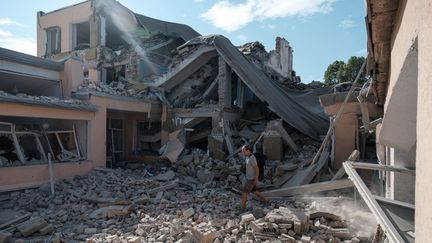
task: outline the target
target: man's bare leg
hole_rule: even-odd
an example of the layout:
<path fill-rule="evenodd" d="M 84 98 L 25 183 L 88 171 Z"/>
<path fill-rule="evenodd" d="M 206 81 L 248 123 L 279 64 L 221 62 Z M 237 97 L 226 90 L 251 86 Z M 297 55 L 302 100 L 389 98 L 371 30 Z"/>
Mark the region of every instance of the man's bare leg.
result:
<path fill-rule="evenodd" d="M 247 194 L 246 192 L 242 192 L 241 205 L 242 209 L 245 209 L 246 208 Z"/>
<path fill-rule="evenodd" d="M 268 202 L 268 198 L 267 200 L 259 191 L 254 191 L 253 193 L 258 197 L 260 197 L 258 198 L 262 201 L 260 202 L 267 203 Z"/>

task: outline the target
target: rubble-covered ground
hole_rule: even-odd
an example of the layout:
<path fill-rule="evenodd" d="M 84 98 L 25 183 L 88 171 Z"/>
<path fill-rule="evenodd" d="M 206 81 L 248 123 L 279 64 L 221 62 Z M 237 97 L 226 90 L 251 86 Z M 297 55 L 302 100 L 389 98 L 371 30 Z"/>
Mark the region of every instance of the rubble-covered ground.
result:
<path fill-rule="evenodd" d="M 55 182 L 55 195 L 51 196 L 49 184 L 36 189 L 29 189 L 1 195 L 0 212 L 10 211 L 24 215 L 29 213 L 32 217 L 23 223 L 10 225 L 3 229 L 13 233 L 9 235 L 6 231 L 0 231 L 0 237 L 25 240 L 23 242 L 209 242 L 368 242 L 375 228 L 376 224 L 371 214 L 367 213 L 351 200 L 331 192 L 321 197 L 289 198 L 271 201 L 265 205 L 249 197 L 247 211 L 240 210 L 240 196 L 230 189 L 240 185 L 242 160 L 233 159 L 222 167 L 221 162 L 210 158 L 201 151 L 196 150 L 183 157 L 179 165 L 172 166 L 160 164 L 130 167 L 136 169 L 97 169 L 86 175 Z M 181 171 L 189 168 L 183 163 L 192 163 L 197 169 L 192 172 Z"/>

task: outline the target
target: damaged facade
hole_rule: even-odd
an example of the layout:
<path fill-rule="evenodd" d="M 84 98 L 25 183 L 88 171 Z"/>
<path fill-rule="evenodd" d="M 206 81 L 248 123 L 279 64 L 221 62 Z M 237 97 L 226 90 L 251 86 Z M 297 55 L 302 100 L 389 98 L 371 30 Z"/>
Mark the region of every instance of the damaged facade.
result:
<path fill-rule="evenodd" d="M 11 175 L 14 170 L 25 170 L 30 165 L 43 169 L 50 153 L 54 164 L 54 171 L 59 166 L 70 166 L 77 169 L 59 177 L 86 173 L 93 168 L 105 165 L 109 167 L 123 165 L 129 161 L 155 161 L 160 156 L 175 163 L 185 148 L 198 148 L 209 151 L 210 155 L 221 160 L 233 156 L 243 143 L 255 143 L 259 150 L 271 160 L 280 160 L 288 153 L 297 152 L 295 142 L 301 142 L 304 136 L 316 139 L 323 134 L 328 123 L 326 116 L 319 107 L 316 97 L 328 91 L 326 89 L 309 91 L 292 68 L 292 48 L 284 38 L 276 37 L 275 50 L 267 52 L 259 42 L 248 43 L 239 47 L 233 46 L 225 37 L 219 36 L 202 37 L 189 26 L 157 20 L 133 12 L 115 1 L 94 1 L 84 2 L 47 13 L 37 12 L 37 58 L 3 49 L 1 57 L 4 66 L 2 76 L 2 104 L 6 107 L 20 107 L 23 111 L 13 108 L 2 109 L 2 152 L 0 173 Z M 48 180 L 48 174 L 40 171 L 36 179 L 17 181 L 2 176 L 2 189 L 7 190 L 38 184 Z M 278 124 L 279 132 L 266 123 L 272 120 Z M 24 112 L 30 109 L 41 109 L 46 113 Z M 301 102 L 299 96 L 312 102 Z M 29 148 L 27 144 L 36 144 L 36 148 Z M 298 113 L 297 117 L 290 116 L 293 112 Z"/>
<path fill-rule="evenodd" d="M 35 195 L 42 208 L 59 209 L 54 215 L 42 210 L 40 214 L 50 220 L 26 221 L 38 226 L 37 232 L 42 235 L 60 228 L 64 234 L 56 235 L 56 239 L 86 240 L 91 242 L 124 240 L 130 242 L 141 242 L 142 238 L 164 241 L 194 242 L 265 240 L 286 242 L 309 241 L 323 242 L 344 240 L 354 242 L 379 241 L 381 229 L 391 240 L 398 239 L 392 228 L 378 216 L 378 232 L 361 232 L 336 215 L 319 212 L 313 201 L 297 205 L 299 198 L 286 203 L 287 197 L 337 190 L 350 194 L 354 186 L 364 195 L 370 193 L 363 181 L 372 186 L 378 177 L 376 201 L 406 205 L 414 213 L 414 190 L 422 208 L 426 207 L 427 192 L 415 185 L 413 173 L 419 158 L 426 160 L 427 148 L 423 145 L 420 157 L 415 126 L 427 115 L 416 112 L 423 96 L 417 93 L 421 76 L 426 80 L 430 73 L 417 73 L 417 49 L 430 35 L 415 17 L 417 30 L 409 35 L 413 41 L 398 36 L 405 33 L 405 15 L 411 16 L 418 5 L 375 0 L 366 1 L 368 10 L 368 72 L 371 76 L 371 82 L 359 87 L 339 85 L 333 88 L 302 84 L 293 67 L 293 51 L 288 41 L 280 37 L 275 39 L 275 49 L 269 52 L 257 41 L 235 47 L 226 37 L 218 35 L 202 36 L 189 26 L 153 19 L 133 12 L 115 1 L 90 0 L 47 13 L 37 12 L 37 58 L 0 48 L 0 192 L 40 186 L 48 181 L 51 169 L 56 180 L 68 178 L 57 185 L 55 201 Z M 242 221 L 224 219 L 236 217 L 226 210 L 234 207 L 235 187 L 240 183 L 243 163 L 238 155 L 243 144 L 252 145 L 254 152 L 266 165 L 262 168 L 263 194 L 273 200 L 282 200 L 271 204 L 270 209 L 240 216 Z M 414 225 L 408 225 L 401 237 L 405 240 L 413 240 Z M 384 168 L 388 171 L 379 173 L 361 172 L 359 177 L 355 169 Z M 12 197 L 24 208 L 27 195 L 17 192 Z M 74 213 L 65 213 L 62 204 L 69 199 Z M 9 229 L 27 234 L 26 227 L 12 224 Z M 405 61 L 398 59 L 400 50 L 410 50 Z M 217 211 L 223 219 L 210 218 L 211 208 Z M 408 85 L 400 80 L 419 80 L 415 85 Z M 143 213 L 148 211 L 162 212 L 161 217 Z M 218 193 L 224 196 L 220 202 L 211 199 Z M 67 224 L 85 221 L 85 227 Z M 96 167 L 129 168 L 124 171 Z M 116 228 L 124 223 L 126 234 Z M 403 49 L 392 49 L 389 45 L 402 45 Z M 44 193 L 44 187 L 28 193 Z M 417 224 L 428 221 L 420 215 Z M 390 172 L 395 170 L 409 173 L 401 175 Z M 102 190 L 98 191 L 92 184 L 101 184 Z M 395 25 L 383 25 L 390 18 Z M 346 170 L 350 179 L 342 178 Z M 124 216 L 125 222 L 116 220 Z M 399 112 L 401 106 L 407 113 Z"/>
<path fill-rule="evenodd" d="M 386 197 L 405 203 L 415 204 L 415 209 L 408 216 L 399 214 L 404 226 L 399 223 L 394 223 L 404 240 L 414 241 L 412 237 L 406 236 L 407 230 L 415 231 L 415 242 L 425 242 L 429 241 L 431 229 L 430 188 L 430 178 L 431 167 L 428 163 L 431 154 L 429 149 L 431 134 L 431 110 L 430 106 L 431 96 L 430 82 L 432 77 L 430 56 L 432 32 L 430 28 L 432 5 L 427 1 L 399 1 L 367 0 L 367 10 L 368 50 L 369 54 L 367 68 L 373 79 L 373 88 L 379 103 L 383 104 L 384 115 L 382 121 L 376 128 L 377 151 L 382 165 L 409 169 L 415 172 L 414 174 L 388 172 L 384 174 L 386 183 Z"/>

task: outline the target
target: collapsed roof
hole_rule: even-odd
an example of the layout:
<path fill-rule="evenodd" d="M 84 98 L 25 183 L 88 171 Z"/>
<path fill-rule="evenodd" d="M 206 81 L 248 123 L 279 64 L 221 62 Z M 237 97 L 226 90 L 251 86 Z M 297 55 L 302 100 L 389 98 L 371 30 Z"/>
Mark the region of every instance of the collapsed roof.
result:
<path fill-rule="evenodd" d="M 144 28 L 151 33 L 159 33 L 163 34 L 167 36 L 174 36 L 179 37 L 186 41 L 201 35 L 189 26 L 184 24 L 175 23 L 159 20 L 135 13 L 135 16 L 139 24 Z"/>
<path fill-rule="evenodd" d="M 270 109 L 282 118 L 286 122 L 304 134 L 317 139 L 321 135 L 325 134 L 328 128 L 328 119 L 319 103 L 318 96 L 328 93 L 329 88 L 322 88 L 311 90 L 298 90 L 290 89 L 281 84 L 270 79 L 259 69 L 246 58 L 226 37 L 219 35 L 211 35 L 213 36 L 197 37 L 184 44 L 184 46 L 193 45 L 202 45 L 197 50 L 175 67 L 168 72 L 164 77 L 156 82 L 157 86 L 170 89 L 185 79 L 187 75 L 196 71 L 215 55 L 219 55 L 232 69 L 256 96 L 262 101 L 267 103 Z"/>

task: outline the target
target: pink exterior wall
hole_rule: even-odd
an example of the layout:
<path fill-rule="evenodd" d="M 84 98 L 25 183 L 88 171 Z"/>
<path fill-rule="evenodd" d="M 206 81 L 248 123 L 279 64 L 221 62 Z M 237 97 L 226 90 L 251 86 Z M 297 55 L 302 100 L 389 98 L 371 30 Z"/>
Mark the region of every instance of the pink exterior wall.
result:
<path fill-rule="evenodd" d="M 45 183 L 49 182 L 48 164 L 42 165 L 32 165 L 26 166 L 12 167 L 0 168 L 0 192 L 35 187 L 39 186 Z M 78 163 L 77 162 L 59 163 L 53 163 L 53 175 L 55 180 L 62 179 L 79 175 L 85 175 L 94 168 L 97 167 L 96 164 L 90 161 L 82 161 Z"/>
<path fill-rule="evenodd" d="M 356 147 L 357 131 L 359 126 L 358 121 L 358 117 L 361 116 L 361 112 L 359 103 L 347 103 L 344 107 L 343 113 L 340 117 L 338 122 L 335 124 L 334 139 L 334 159 L 333 163 L 335 170 L 341 167 L 343 162 L 345 161 Z M 375 105 L 371 103 L 367 103 L 367 105 L 370 117 L 379 117 L 382 113 L 382 109 Z M 331 105 L 324 108 L 326 114 L 334 116 L 336 115 L 340 108 L 342 103 L 338 103 Z"/>
<path fill-rule="evenodd" d="M 45 50 L 46 36 L 45 29 L 51 27 L 57 26 L 61 28 L 61 52 L 66 52 L 72 50 L 72 40 L 71 36 L 72 32 L 72 24 L 77 23 L 88 21 L 92 13 L 91 8 L 91 1 L 87 1 L 76 5 L 63 9 L 51 12 L 44 15 L 39 18 L 37 26 L 37 56 L 42 56 L 45 54 Z"/>
<path fill-rule="evenodd" d="M 75 59 L 68 59 L 64 64 L 64 69 L 61 73 L 61 81 L 64 98 L 70 98 L 71 94 L 72 91 L 76 91 L 78 87 L 82 83 L 84 79 L 83 68 L 83 62 Z"/>
<path fill-rule="evenodd" d="M 96 157 L 104 157 L 104 166 L 106 159 L 106 120 L 108 117 L 113 118 L 118 118 L 123 120 L 124 128 L 124 143 L 125 159 L 132 159 L 133 143 L 133 130 L 134 121 L 139 120 L 149 120 L 149 113 L 151 121 L 160 121 L 161 117 L 161 104 L 156 104 L 121 100 L 106 98 L 105 97 L 91 96 L 90 102 L 98 107 L 99 111 L 96 115 L 97 117 L 97 122 L 92 123 L 99 127 L 97 128 L 100 133 L 94 136 L 98 138 L 97 139 L 96 143 L 92 143 L 92 148 L 89 148 L 89 153 L 97 153 Z M 118 112 L 109 113 L 109 110 Z"/>
<path fill-rule="evenodd" d="M 67 109 L 51 108 L 39 106 L 34 106 L 12 103 L 0 103 L 0 115 L 5 116 L 30 117 L 41 118 L 41 117 L 46 118 L 58 119 L 81 120 L 85 120 L 90 121 L 94 119 L 95 113 L 93 112 L 75 110 Z"/>
<path fill-rule="evenodd" d="M 0 116 L 7 116 L 45 118 L 72 120 L 84 120 L 88 121 L 87 139 L 87 157 L 88 161 L 76 163 L 54 163 L 54 175 L 56 179 L 70 177 L 76 175 L 82 175 L 88 173 L 92 168 L 105 166 L 105 136 L 105 126 L 106 112 L 103 110 L 96 112 L 74 110 L 33 106 L 11 103 L 0 103 Z M 48 172 L 47 165 L 32 165 L 28 166 L 24 166 L 0 168 L 0 191 L 20 189 L 21 188 L 37 186 L 48 181 Z"/>

